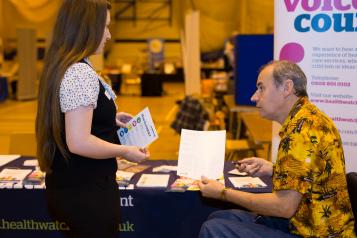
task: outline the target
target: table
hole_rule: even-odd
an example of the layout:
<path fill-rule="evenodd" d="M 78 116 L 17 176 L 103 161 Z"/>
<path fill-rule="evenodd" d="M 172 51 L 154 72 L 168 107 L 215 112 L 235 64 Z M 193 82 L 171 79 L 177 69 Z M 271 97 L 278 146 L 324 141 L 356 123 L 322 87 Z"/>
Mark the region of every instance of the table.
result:
<path fill-rule="evenodd" d="M 162 74 L 153 74 L 143 73 L 145 74 L 141 75 L 141 96 L 162 96 L 163 90 L 163 85 Z"/>
<path fill-rule="evenodd" d="M 270 154 L 272 138 L 272 121 L 265 119 L 260 116 L 258 112 L 242 112 L 240 115 L 242 121 L 246 127 L 248 131 L 248 133 L 253 142 L 258 145 L 261 144 L 267 144 L 268 146 L 268 160 L 270 160 Z"/>
<path fill-rule="evenodd" d="M 178 192 L 166 192 L 166 189 L 152 188 L 136 188 L 133 190 L 120 190 L 120 200 L 121 210 L 120 237 L 149 237 L 159 238 L 162 237 L 180 237 L 184 238 L 197 237 L 200 227 L 211 212 L 222 209 L 228 209 L 238 206 L 212 199 L 203 198 L 200 192 L 196 191 Z M 65 224 L 58 221 L 52 222 L 49 217 L 46 209 L 45 192 L 43 189 L 0 189 L 1 206 L 0 207 L 0 237 L 24 237 L 29 238 L 34 237 L 38 238 L 45 237 L 57 238 L 64 237 L 56 230 L 66 228 Z M 175 165 L 178 161 L 146 161 L 143 163 L 153 166 L 142 172 L 145 173 L 151 173 L 153 167 L 161 165 Z M 245 191 L 262 192 L 271 192 L 271 177 L 263 177 L 262 179 L 268 186 L 267 188 L 251 189 L 245 189 Z M 22 157 L 0 168 L 1 171 L 4 167 L 15 167 L 22 168 L 24 160 L 31 159 L 28 157 Z M 175 172 L 170 172 L 170 185 L 177 177 Z M 133 177 L 132 181 L 135 185 L 141 174 L 140 172 Z M 225 165 L 226 172 L 232 169 L 233 165 L 227 162 Z M 226 177 L 226 186 L 232 186 L 228 178 Z"/>
<path fill-rule="evenodd" d="M 238 139 L 240 138 L 242 122 L 240 118 L 240 113 L 243 112 L 252 112 L 257 111 L 257 107 L 251 106 L 237 105 L 235 102 L 234 95 L 223 95 L 223 99 L 227 106 L 229 111 L 229 123 L 228 130 L 232 133 L 233 139 Z M 234 129 L 234 124 L 236 121 L 236 126 Z M 236 132 L 234 134 L 233 130 L 234 131 Z"/>

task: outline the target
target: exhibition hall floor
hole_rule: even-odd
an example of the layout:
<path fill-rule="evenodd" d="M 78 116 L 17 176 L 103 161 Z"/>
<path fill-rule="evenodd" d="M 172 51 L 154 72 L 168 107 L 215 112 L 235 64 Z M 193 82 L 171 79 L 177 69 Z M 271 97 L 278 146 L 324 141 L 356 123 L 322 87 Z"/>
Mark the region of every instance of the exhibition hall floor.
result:
<path fill-rule="evenodd" d="M 117 99 L 117 104 L 120 111 L 125 111 L 134 115 L 139 112 L 145 107 L 148 106 L 154 121 L 159 137 L 160 138 L 150 145 L 151 159 L 156 160 L 176 160 L 178 156 L 179 144 L 179 136 L 174 130 L 170 128 L 170 123 L 173 121 L 178 109 L 177 100 L 181 100 L 184 96 L 184 83 L 173 83 L 164 83 L 164 94 L 160 97 L 141 97 L 141 96 L 125 94 L 123 90 L 123 95 L 119 95 Z M 10 135 L 14 132 L 34 132 L 37 102 L 36 100 L 26 101 L 17 101 L 8 99 L 4 102 L 0 103 L 0 154 L 9 154 L 9 149 Z"/>

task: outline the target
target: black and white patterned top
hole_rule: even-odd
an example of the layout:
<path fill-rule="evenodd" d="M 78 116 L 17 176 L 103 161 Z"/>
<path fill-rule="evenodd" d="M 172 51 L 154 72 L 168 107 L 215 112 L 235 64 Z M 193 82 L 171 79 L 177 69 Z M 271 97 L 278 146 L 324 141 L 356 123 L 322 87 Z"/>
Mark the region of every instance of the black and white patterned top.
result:
<path fill-rule="evenodd" d="M 73 110 L 81 106 L 87 106 L 92 105 L 94 109 L 96 109 L 99 92 L 99 81 L 103 85 L 106 91 L 106 95 L 111 97 L 115 103 L 116 96 L 111 87 L 100 78 L 100 77 L 90 65 L 88 59 L 84 59 L 88 64 L 80 62 L 75 63 L 68 68 L 65 73 L 62 81 L 60 87 L 60 106 L 63 113 Z"/>

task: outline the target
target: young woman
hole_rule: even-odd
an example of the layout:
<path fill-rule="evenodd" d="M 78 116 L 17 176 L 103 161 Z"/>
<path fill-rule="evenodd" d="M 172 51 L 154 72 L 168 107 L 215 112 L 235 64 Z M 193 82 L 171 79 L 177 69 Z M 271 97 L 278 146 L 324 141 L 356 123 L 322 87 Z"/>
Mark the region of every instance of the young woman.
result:
<path fill-rule="evenodd" d="M 117 237 L 119 218 L 119 201 L 118 188 L 115 178 L 117 166 L 115 157 L 120 156 L 132 161 L 139 162 L 149 157 L 149 151 L 137 147 L 120 145 L 116 132 L 119 126 L 123 126 L 131 118 L 129 114 L 121 112 L 116 113 L 115 95 L 109 85 L 102 81 L 93 69 L 88 59 L 90 55 L 102 53 L 105 43 L 111 37 L 108 27 L 110 20 L 110 3 L 105 0 L 64 0 L 59 12 L 53 33 L 51 44 L 46 55 L 43 73 L 40 80 L 36 126 L 38 149 L 37 155 L 41 169 L 46 172 L 46 191 L 49 211 L 53 219 L 66 222 L 70 230 L 66 233 L 71 237 Z"/>

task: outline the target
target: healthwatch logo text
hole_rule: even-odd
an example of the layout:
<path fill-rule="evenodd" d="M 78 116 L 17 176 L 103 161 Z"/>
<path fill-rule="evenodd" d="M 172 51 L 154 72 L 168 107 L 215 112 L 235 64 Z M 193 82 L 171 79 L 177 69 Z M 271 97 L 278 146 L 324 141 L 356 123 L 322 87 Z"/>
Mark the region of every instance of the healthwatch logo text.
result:
<path fill-rule="evenodd" d="M 311 32 L 309 31 L 322 32 L 332 31 L 337 32 L 357 32 L 357 0 L 284 0 L 285 5 L 288 12 L 294 12 L 298 9 L 301 9 L 306 12 L 297 16 L 294 21 L 294 27 L 296 31 L 301 32 Z"/>

